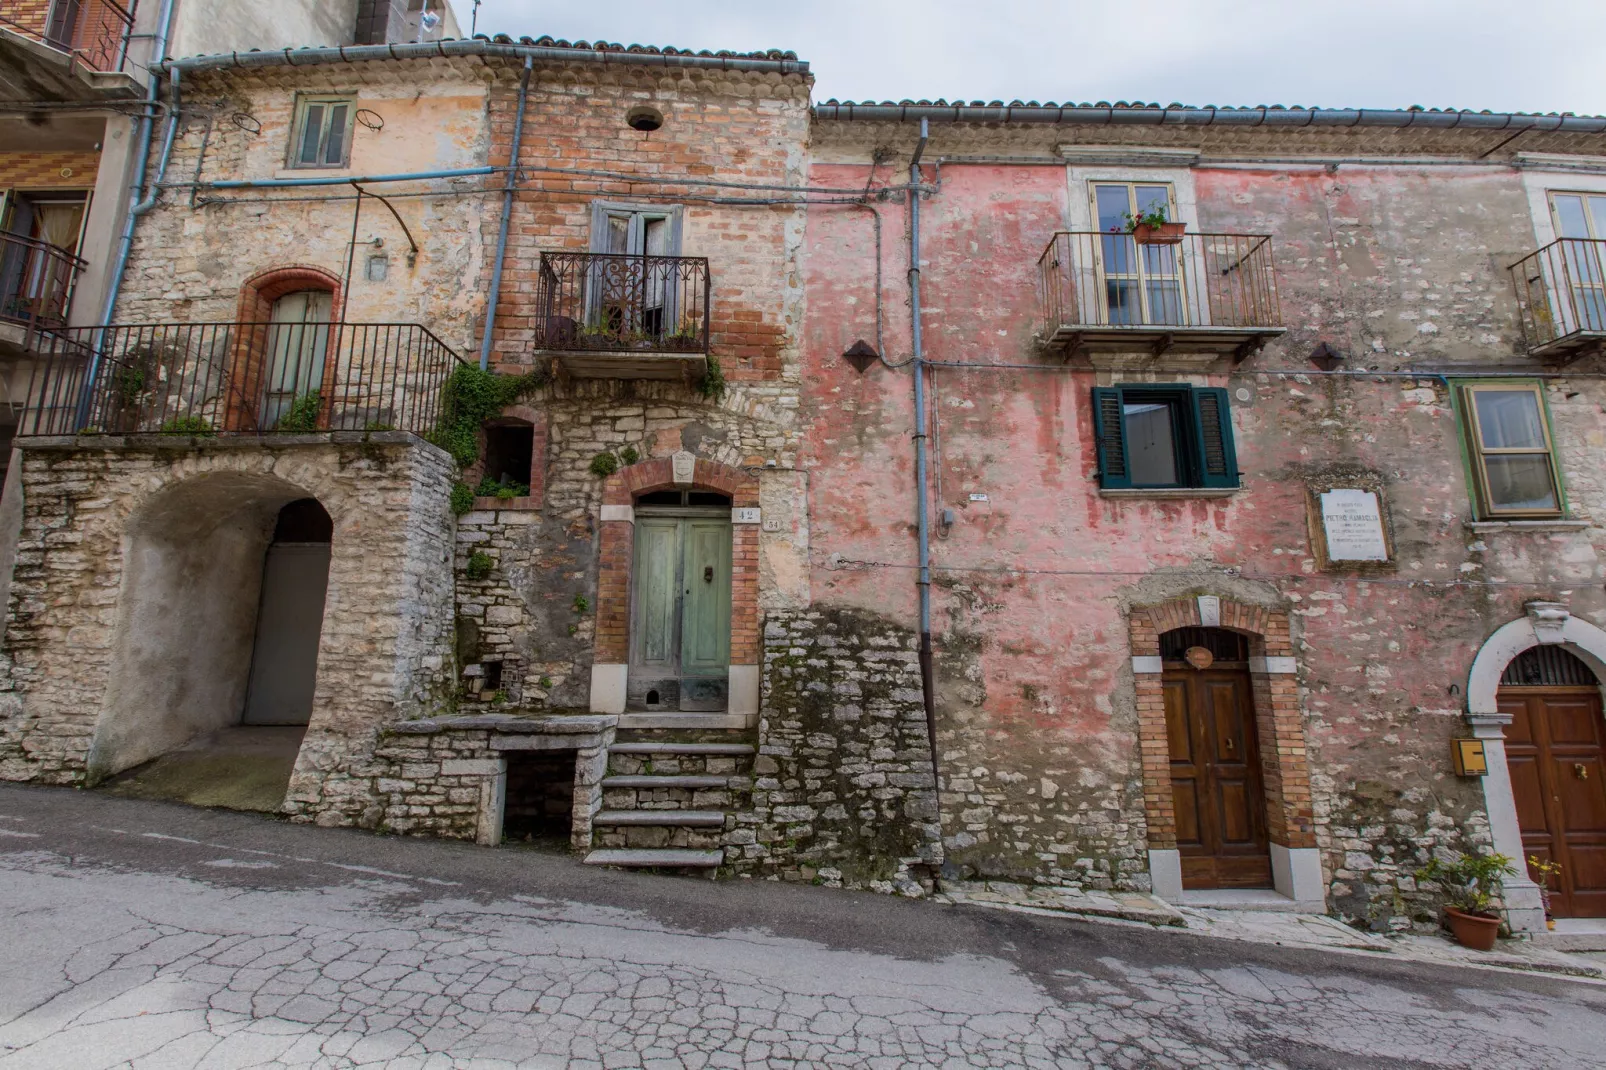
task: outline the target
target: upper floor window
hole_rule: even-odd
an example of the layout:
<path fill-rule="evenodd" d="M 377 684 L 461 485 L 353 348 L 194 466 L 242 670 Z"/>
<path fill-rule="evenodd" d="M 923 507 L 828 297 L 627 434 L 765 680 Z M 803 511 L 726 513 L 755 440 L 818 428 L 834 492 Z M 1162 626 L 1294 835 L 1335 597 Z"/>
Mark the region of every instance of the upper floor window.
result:
<path fill-rule="evenodd" d="M 1481 517 L 1491 519 L 1558 516 L 1562 513 L 1561 494 L 1550 429 L 1541 390 L 1537 385 L 1499 383 L 1463 385 L 1468 450 L 1476 482 L 1477 503 Z"/>
<path fill-rule="evenodd" d="M 356 110 L 354 98 L 340 96 L 303 96 L 298 99 L 290 149 L 289 168 L 341 168 L 349 165 L 353 123 Z"/>
<path fill-rule="evenodd" d="M 655 256 L 678 256 L 680 252 L 680 208 L 672 206 L 664 207 L 600 203 L 593 204 L 591 251 L 601 253 Z"/>
<path fill-rule="evenodd" d="M 1233 488 L 1239 484 L 1227 390 L 1219 388 L 1200 388 L 1180 384 L 1093 388 L 1095 436 L 1101 486 L 1110 489 Z"/>

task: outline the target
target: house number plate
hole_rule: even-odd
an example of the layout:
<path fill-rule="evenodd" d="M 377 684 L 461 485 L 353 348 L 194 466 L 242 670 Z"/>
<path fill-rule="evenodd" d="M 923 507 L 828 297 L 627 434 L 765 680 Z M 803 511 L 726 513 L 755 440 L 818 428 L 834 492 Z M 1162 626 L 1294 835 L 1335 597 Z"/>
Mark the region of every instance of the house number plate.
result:
<path fill-rule="evenodd" d="M 759 524 L 761 520 L 761 509 L 753 507 L 740 507 L 732 509 L 732 524 Z"/>

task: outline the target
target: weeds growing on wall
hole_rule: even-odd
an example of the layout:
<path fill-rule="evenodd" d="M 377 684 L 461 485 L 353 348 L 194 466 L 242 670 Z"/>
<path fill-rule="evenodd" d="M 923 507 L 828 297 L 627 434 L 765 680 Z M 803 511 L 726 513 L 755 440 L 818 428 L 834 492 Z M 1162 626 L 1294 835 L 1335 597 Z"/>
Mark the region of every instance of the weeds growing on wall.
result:
<path fill-rule="evenodd" d="M 483 581 L 490 576 L 494 563 L 492 558 L 483 551 L 476 550 L 470 554 L 466 564 L 465 573 L 470 580 Z"/>
<path fill-rule="evenodd" d="M 471 467 L 479 458 L 479 433 L 485 421 L 496 416 L 506 407 L 545 383 L 548 377 L 541 371 L 515 376 L 501 375 L 469 365 L 459 365 L 447 380 L 442 397 L 442 417 L 436 429 L 425 436 L 428 441 L 448 451 L 461 468 Z"/>
<path fill-rule="evenodd" d="M 503 501 L 528 496 L 531 488 L 526 484 L 511 480 L 503 481 L 486 475 L 475 490 L 476 495 L 482 497 L 493 497 Z"/>
<path fill-rule="evenodd" d="M 475 497 L 474 490 L 465 483 L 456 481 L 450 494 L 450 506 L 454 516 L 461 516 L 471 511 L 474 506 Z"/>
<path fill-rule="evenodd" d="M 590 471 L 600 478 L 606 478 L 618 471 L 619 465 L 618 459 L 612 452 L 603 452 L 595 455 L 590 463 Z"/>
<path fill-rule="evenodd" d="M 168 434 L 179 434 L 208 437 L 214 436 L 216 432 L 210 422 L 199 416 L 189 415 L 173 417 L 162 423 L 157 429 L 157 433 Z"/>
<path fill-rule="evenodd" d="M 315 391 L 297 397 L 274 425 L 274 431 L 296 433 L 311 433 L 319 430 L 319 420 L 321 409 L 321 398 L 319 392 Z"/>
<path fill-rule="evenodd" d="M 694 387 L 702 397 L 711 401 L 718 402 L 724 397 L 727 387 L 720 363 L 716 356 L 709 354 L 706 359 L 707 366 L 705 374 Z"/>

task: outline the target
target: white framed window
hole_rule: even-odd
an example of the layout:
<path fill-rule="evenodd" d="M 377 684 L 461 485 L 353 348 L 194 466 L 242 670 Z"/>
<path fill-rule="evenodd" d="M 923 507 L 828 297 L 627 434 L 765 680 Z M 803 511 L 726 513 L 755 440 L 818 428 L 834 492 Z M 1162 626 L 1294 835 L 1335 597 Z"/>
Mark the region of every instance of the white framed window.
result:
<path fill-rule="evenodd" d="M 300 96 L 297 101 L 287 165 L 291 169 L 314 168 L 342 168 L 349 165 L 356 104 L 354 98 L 347 96 Z"/>
<path fill-rule="evenodd" d="M 1499 519 L 1555 517 L 1563 514 L 1563 502 L 1550 425 L 1540 386 L 1531 383 L 1487 382 L 1461 385 L 1468 454 L 1476 483 L 1477 503 L 1482 519 Z"/>

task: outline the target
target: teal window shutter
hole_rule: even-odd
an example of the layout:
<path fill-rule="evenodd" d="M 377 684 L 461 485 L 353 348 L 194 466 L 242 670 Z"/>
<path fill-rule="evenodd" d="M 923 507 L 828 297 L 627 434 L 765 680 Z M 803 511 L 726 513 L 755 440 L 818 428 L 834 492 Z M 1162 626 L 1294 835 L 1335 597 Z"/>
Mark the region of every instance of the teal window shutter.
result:
<path fill-rule="evenodd" d="M 1235 488 L 1240 485 L 1234 445 L 1228 392 L 1222 388 L 1195 388 L 1192 392 L 1193 413 L 1197 439 L 1198 487 Z"/>
<path fill-rule="evenodd" d="M 1108 489 L 1128 488 L 1132 486 L 1124 438 L 1123 407 L 1120 388 L 1096 387 L 1093 391 L 1094 433 L 1101 487 Z"/>

